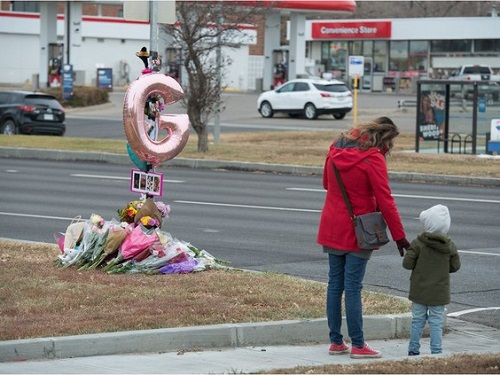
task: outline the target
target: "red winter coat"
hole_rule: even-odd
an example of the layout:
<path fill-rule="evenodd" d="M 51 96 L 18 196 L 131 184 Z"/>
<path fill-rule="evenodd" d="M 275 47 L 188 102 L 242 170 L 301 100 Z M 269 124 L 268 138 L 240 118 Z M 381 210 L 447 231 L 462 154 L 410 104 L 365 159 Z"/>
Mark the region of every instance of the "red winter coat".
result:
<path fill-rule="evenodd" d="M 376 147 L 361 152 L 358 148 L 338 148 L 332 145 L 325 161 L 323 177 L 323 185 L 327 192 L 319 226 L 317 242 L 334 249 L 349 251 L 361 251 L 357 245 L 354 228 L 348 211 L 336 178 L 332 162 L 336 165 L 339 170 L 355 215 L 365 214 L 377 210 L 381 211 L 394 241 L 405 238 L 405 234 L 394 199 L 391 194 L 385 157 Z"/>

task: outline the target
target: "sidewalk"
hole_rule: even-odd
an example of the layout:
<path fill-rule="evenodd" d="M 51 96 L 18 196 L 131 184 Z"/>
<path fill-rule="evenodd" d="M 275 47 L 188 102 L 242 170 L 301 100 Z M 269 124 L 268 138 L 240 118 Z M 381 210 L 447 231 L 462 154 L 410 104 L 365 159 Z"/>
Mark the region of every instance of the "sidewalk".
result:
<path fill-rule="evenodd" d="M 372 338 L 368 341 L 372 347 L 382 351 L 383 355 L 382 359 L 352 359 L 347 355 L 330 356 L 327 352 L 329 343 L 324 338 L 320 343 L 299 345 L 264 342 L 236 347 L 202 349 L 196 346 L 166 351 L 162 349 L 168 342 L 159 342 L 157 348 L 143 353 L 83 356 L 95 347 L 103 347 L 119 349 L 127 342 L 126 338 L 132 338 L 135 350 L 140 351 L 146 344 L 151 331 L 147 331 L 142 335 L 136 336 L 139 332 L 118 334 L 74 336 L 66 340 L 64 349 L 73 351 L 75 358 L 31 360 L 0 363 L 0 373 L 5 374 L 114 374 L 118 373 L 125 374 L 221 374 L 252 373 L 305 366 L 317 366 L 329 364 L 356 364 L 371 361 L 381 361 L 385 360 L 398 361 L 407 359 L 407 338 L 379 339 Z M 443 354 L 438 356 L 443 358 L 455 354 L 475 353 L 479 354 L 499 352 L 500 330 L 465 322 L 452 318 L 448 318 L 448 331 L 443 338 Z M 286 338 L 286 334 L 281 335 L 279 326 L 274 323 L 254 325 L 263 335 L 255 336 L 255 340 L 262 337 L 270 342 L 272 337 L 279 339 Z M 198 337 L 200 343 L 206 338 L 205 344 L 215 340 L 221 328 L 214 326 L 212 332 L 204 326 L 205 334 Z M 193 334 L 192 328 L 176 329 L 177 335 L 172 337 L 170 343 L 177 339 L 181 340 Z M 422 343 L 421 356 L 430 356 L 428 338 L 423 338 Z M 41 344 L 45 339 L 31 340 L 32 345 Z M 5 341 L 0 347 L 0 354 L 7 350 Z M 324 326 L 323 338 L 328 334 Z M 371 330 L 368 326 L 365 329 L 368 334 Z M 87 336 L 97 336 L 90 340 Z M 299 324 L 297 331 L 302 331 Z"/>

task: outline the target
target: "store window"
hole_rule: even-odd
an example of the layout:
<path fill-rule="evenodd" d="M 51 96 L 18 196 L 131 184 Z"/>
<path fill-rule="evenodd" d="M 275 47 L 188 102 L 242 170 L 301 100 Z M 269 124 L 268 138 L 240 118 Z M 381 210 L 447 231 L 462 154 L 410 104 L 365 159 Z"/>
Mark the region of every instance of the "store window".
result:
<path fill-rule="evenodd" d="M 321 62 L 325 67 L 326 72 L 332 72 L 335 78 L 343 79 L 346 70 L 347 62 L 347 52 L 348 42 L 322 42 L 321 47 Z"/>
<path fill-rule="evenodd" d="M 366 57 L 373 57 L 373 41 L 363 41 L 363 55 Z"/>
<path fill-rule="evenodd" d="M 363 46 L 362 41 L 352 41 L 350 47 L 350 55 L 357 56 L 359 56 L 363 54 Z"/>
<path fill-rule="evenodd" d="M 12 6 L 12 10 L 18 12 L 28 12 L 39 13 L 40 11 L 40 2 L 38 1 L 13 1 L 11 2 Z"/>
<path fill-rule="evenodd" d="M 320 63 L 325 67 L 325 71 L 329 69 L 328 65 L 329 59 L 329 42 L 322 42 L 321 45 L 321 58 Z"/>
<path fill-rule="evenodd" d="M 500 40 L 490 39 L 488 40 L 482 39 L 480 40 L 475 40 L 474 43 L 474 52 L 480 53 L 483 52 L 496 52 L 500 51 Z"/>
<path fill-rule="evenodd" d="M 374 72 L 387 72 L 387 41 L 374 41 L 373 44 L 373 52 L 374 64 L 373 68 Z"/>
<path fill-rule="evenodd" d="M 408 41 L 390 41 L 389 71 L 404 71 L 408 70 Z"/>
<path fill-rule="evenodd" d="M 447 53 L 454 52 L 471 53 L 472 40 L 436 40 L 431 42 L 431 53 L 442 53 L 440 52 Z"/>
<path fill-rule="evenodd" d="M 409 63 L 408 70 L 413 71 L 427 71 L 428 63 L 428 51 L 429 45 L 428 41 L 409 41 Z"/>

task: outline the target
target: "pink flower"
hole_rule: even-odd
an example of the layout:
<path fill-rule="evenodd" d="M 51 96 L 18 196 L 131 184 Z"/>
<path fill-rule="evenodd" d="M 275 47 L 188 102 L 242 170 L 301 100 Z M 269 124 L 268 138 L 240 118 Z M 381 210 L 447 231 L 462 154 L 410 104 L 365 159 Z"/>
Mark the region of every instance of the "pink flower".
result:
<path fill-rule="evenodd" d="M 170 211 L 170 206 L 160 201 L 155 201 L 155 204 L 158 209 L 159 210 L 162 217 L 168 217 L 168 215 Z"/>

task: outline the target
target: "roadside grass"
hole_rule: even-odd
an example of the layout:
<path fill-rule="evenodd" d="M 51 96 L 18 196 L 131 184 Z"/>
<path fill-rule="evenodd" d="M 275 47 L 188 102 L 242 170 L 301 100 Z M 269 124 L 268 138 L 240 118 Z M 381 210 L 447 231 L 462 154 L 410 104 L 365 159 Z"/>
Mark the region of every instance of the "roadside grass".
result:
<path fill-rule="evenodd" d="M 275 273 L 252 272 L 235 269 L 219 269 L 187 274 L 163 275 L 128 274 L 107 274 L 102 269 L 82 270 L 72 267 L 63 269 L 55 267 L 54 263 L 60 251 L 57 245 L 29 243 L 6 240 L 0 240 L 0 262 L 2 269 L 0 276 L 0 340 L 8 340 L 110 332 L 219 324 L 325 318 L 326 284 Z M 411 307 L 408 301 L 379 293 L 363 292 L 364 315 L 408 313 Z"/>
<path fill-rule="evenodd" d="M 340 131 L 313 131 L 309 132 L 265 132 L 226 134 L 222 134 L 220 143 L 215 144 L 212 139 L 208 153 L 197 153 L 197 136 L 192 133 L 185 148 L 177 157 L 184 158 L 189 158 L 215 160 L 223 160 L 307 166 L 322 166 L 332 140 L 339 135 Z M 388 157 L 388 170 L 394 172 L 408 172 L 429 174 L 500 178 L 500 158 L 484 158 L 468 154 L 448 154 L 414 153 L 414 147 L 415 139 L 413 134 L 403 133 L 397 137 L 393 151 Z M 0 137 L 0 147 L 13 147 L 51 149 L 126 154 L 126 140 L 113 140 L 61 137 L 16 135 Z"/>
<path fill-rule="evenodd" d="M 326 285 L 280 274 L 249 272 L 234 269 L 204 271 L 197 273 L 178 275 L 107 274 L 100 269 L 79 271 L 75 268 L 62 269 L 54 267 L 54 260 L 60 252 L 57 245 L 28 243 L 0 240 L 0 262 L 2 269 L 0 276 L 0 341 L 8 340 L 163 328 L 201 325 L 323 318 L 325 314 Z M 272 370 L 261 374 L 486 374 L 498 374 L 500 370 L 500 354 L 459 354 L 443 358 L 415 358 L 398 361 L 373 360 L 368 363 L 356 363 L 345 365 L 304 366 Z M 404 300 L 377 293 L 363 292 L 364 314 L 391 314 L 410 312 L 410 303 Z M 325 356 L 327 347 L 327 332 L 325 332 Z"/>

